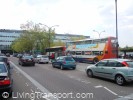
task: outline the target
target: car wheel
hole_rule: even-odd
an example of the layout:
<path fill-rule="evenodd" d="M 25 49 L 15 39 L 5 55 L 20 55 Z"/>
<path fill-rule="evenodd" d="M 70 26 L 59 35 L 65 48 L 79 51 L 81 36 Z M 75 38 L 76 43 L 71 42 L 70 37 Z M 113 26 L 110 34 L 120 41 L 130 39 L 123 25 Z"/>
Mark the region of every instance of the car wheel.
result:
<path fill-rule="evenodd" d="M 93 77 L 93 73 L 90 69 L 88 70 L 87 71 L 87 76 L 89 77 Z"/>
<path fill-rule="evenodd" d="M 21 66 L 24 66 L 24 63 L 21 63 Z"/>
<path fill-rule="evenodd" d="M 63 70 L 64 69 L 62 65 L 60 65 L 60 69 Z"/>
<path fill-rule="evenodd" d="M 125 84 L 126 81 L 125 80 L 123 76 L 121 75 L 117 75 L 115 78 L 116 83 L 121 86 Z"/>

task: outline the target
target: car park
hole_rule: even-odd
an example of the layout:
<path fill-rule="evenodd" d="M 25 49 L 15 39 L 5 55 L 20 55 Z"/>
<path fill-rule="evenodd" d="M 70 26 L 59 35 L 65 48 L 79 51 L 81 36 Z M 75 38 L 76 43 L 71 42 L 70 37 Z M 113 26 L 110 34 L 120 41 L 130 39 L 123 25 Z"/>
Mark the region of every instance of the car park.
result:
<path fill-rule="evenodd" d="M 49 63 L 49 57 L 46 55 L 38 55 L 35 59 L 36 62 L 39 63 Z"/>
<path fill-rule="evenodd" d="M 19 65 L 23 65 L 22 66 L 26 65 L 30 65 L 35 66 L 35 61 L 33 57 L 31 56 L 24 56 L 20 57 L 18 61 Z"/>
<path fill-rule="evenodd" d="M 13 79 L 12 79 L 10 70 L 7 65 L 3 62 L 0 62 L 0 94 L 6 93 L 9 93 L 6 95 L 11 96 L 12 95 L 13 87 Z M 0 95 L 0 96 L 1 96 L 2 95 Z"/>
<path fill-rule="evenodd" d="M 119 85 L 123 85 L 127 82 L 132 82 L 133 80 L 133 61 L 126 59 L 106 59 L 99 61 L 97 64 L 91 65 L 86 68 L 86 72 L 89 78 L 90 77 L 96 76 L 109 79 L 113 80 Z"/>
<path fill-rule="evenodd" d="M 68 70 L 69 68 L 76 69 L 76 63 L 74 59 L 70 56 L 62 56 L 58 57 L 54 60 L 52 60 L 52 65 L 53 67 L 57 67 L 63 70 L 63 69 L 67 68 Z"/>

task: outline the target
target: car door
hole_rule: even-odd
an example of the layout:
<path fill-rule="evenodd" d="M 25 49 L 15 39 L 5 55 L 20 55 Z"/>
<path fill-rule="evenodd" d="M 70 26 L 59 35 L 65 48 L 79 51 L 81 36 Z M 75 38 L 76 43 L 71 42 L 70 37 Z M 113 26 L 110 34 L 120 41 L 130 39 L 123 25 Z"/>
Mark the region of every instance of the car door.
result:
<path fill-rule="evenodd" d="M 56 67 L 60 67 L 60 57 L 58 57 L 54 60 L 53 65 Z"/>
<path fill-rule="evenodd" d="M 105 77 L 109 79 L 113 79 L 114 77 L 114 73 L 116 73 L 118 67 L 116 66 L 120 65 L 118 63 L 120 62 L 112 60 L 108 60 L 107 66 L 104 68 Z"/>
<path fill-rule="evenodd" d="M 104 77 L 105 73 L 104 74 L 105 71 L 104 70 L 106 66 L 107 62 L 107 60 L 103 60 L 101 61 L 100 61 L 96 64 L 94 70 L 93 68 L 94 75 L 101 77 Z"/>

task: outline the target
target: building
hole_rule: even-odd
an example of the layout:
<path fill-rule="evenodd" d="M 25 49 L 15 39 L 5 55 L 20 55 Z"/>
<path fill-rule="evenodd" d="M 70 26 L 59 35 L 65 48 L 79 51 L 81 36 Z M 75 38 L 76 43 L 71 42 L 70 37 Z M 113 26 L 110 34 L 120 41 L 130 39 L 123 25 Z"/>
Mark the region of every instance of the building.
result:
<path fill-rule="evenodd" d="M 8 53 L 6 52 L 11 53 L 12 53 L 12 51 L 10 47 L 10 46 L 15 39 L 19 37 L 22 32 L 21 30 L 14 30 L 4 29 L 0 29 L 0 53 Z"/>
<path fill-rule="evenodd" d="M 6 52 L 11 53 L 12 53 L 12 51 L 10 47 L 13 41 L 20 36 L 20 34 L 24 31 L 20 30 L 14 30 L 4 29 L 0 29 L 0 52 L 3 53 L 8 53 Z M 72 40 L 70 39 L 73 37 L 80 37 L 84 35 L 80 35 L 68 34 L 55 34 L 55 41 L 60 40 L 63 42 L 67 42 Z M 83 36 L 86 38 L 90 38 L 90 36 Z"/>
<path fill-rule="evenodd" d="M 67 42 L 72 41 L 71 38 L 80 38 L 81 37 L 90 38 L 90 36 L 79 35 L 69 34 L 56 34 L 55 37 L 55 41 L 61 40 L 63 42 Z"/>

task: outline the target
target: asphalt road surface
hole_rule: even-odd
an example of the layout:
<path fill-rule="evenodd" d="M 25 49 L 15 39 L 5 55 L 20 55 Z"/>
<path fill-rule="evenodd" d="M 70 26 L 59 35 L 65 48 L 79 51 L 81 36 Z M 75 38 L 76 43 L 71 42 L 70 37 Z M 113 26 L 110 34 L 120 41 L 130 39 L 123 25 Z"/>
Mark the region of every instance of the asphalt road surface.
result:
<path fill-rule="evenodd" d="M 18 58 L 12 57 L 11 57 L 9 58 L 13 67 L 13 74 L 12 74 L 14 82 L 14 89 L 12 98 L 9 99 L 12 100 L 42 100 L 69 100 L 133 100 L 133 83 L 130 83 L 125 86 L 119 86 L 112 81 L 104 79 L 98 78 L 88 78 L 85 72 L 85 68 L 91 64 L 79 63 L 77 63 L 77 69 L 75 70 L 61 70 L 57 68 L 53 68 L 51 64 L 37 64 L 34 66 L 22 66 L 18 65 Z"/>

